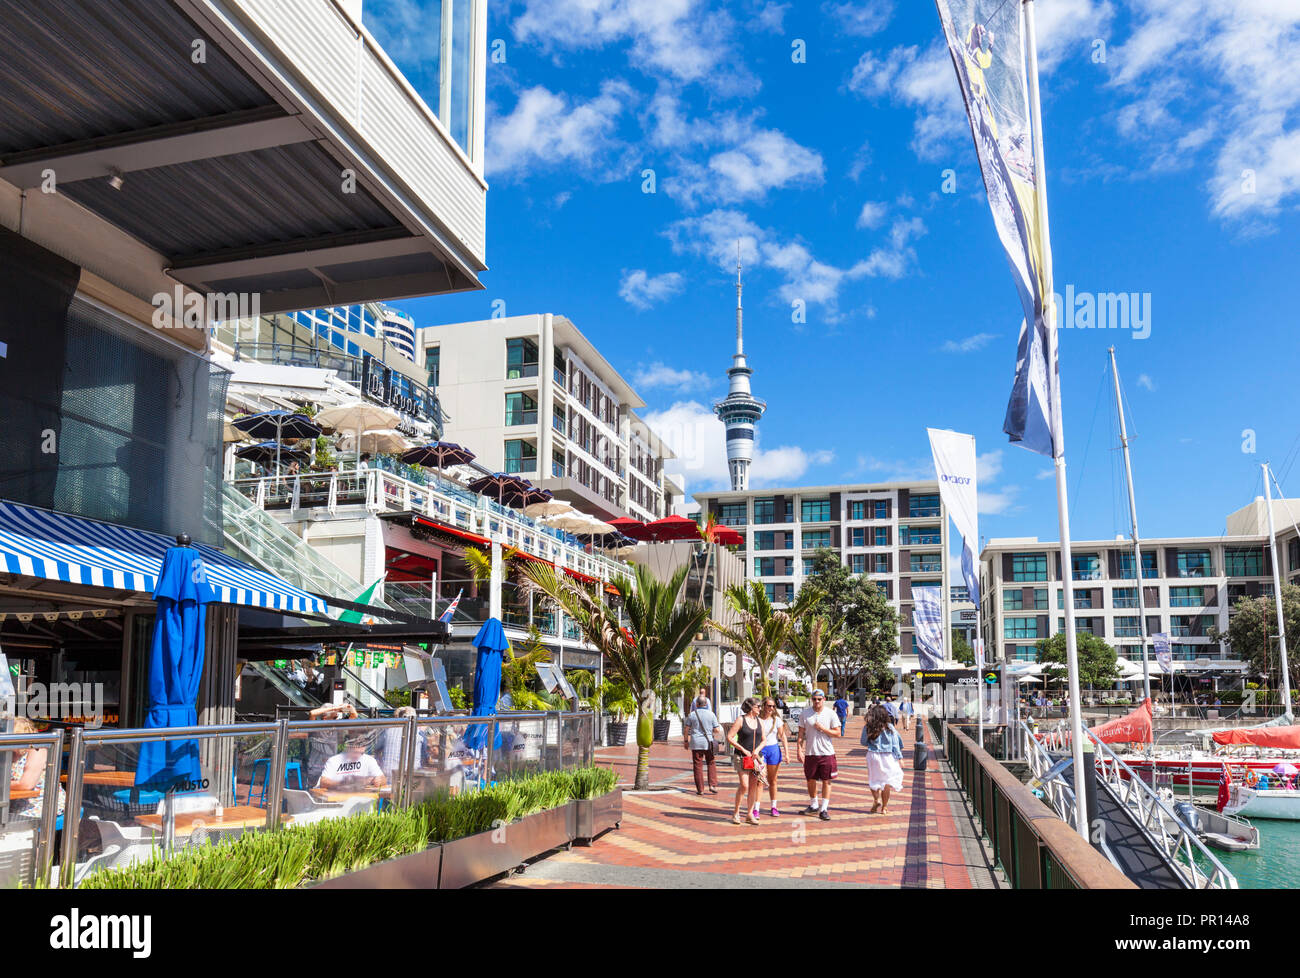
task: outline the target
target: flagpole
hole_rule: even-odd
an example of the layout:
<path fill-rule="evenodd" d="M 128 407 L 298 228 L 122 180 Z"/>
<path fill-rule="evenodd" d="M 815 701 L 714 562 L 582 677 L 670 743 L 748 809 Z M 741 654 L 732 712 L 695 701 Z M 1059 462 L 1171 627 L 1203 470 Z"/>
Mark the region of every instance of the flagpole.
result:
<path fill-rule="evenodd" d="M 1282 598 L 1282 585 L 1278 560 L 1272 505 L 1271 485 L 1269 481 L 1272 476 L 1269 462 L 1262 463 L 1270 546 L 1275 607 L 1279 631 L 1280 676 L 1282 689 L 1284 718 L 1292 717 L 1289 668 Z M 1279 483 L 1279 494 L 1284 497 Z"/>
<path fill-rule="evenodd" d="M 1132 538 L 1134 552 L 1137 601 L 1139 613 L 1139 633 L 1143 670 L 1144 696 L 1148 701 L 1151 696 L 1149 671 L 1146 648 L 1146 624 L 1143 591 L 1143 583 L 1141 552 L 1133 482 L 1131 468 L 1131 460 L 1114 349 L 1113 345 L 1109 350 L 1109 356 L 1114 382 L 1121 440 L 1124 461 L 1131 518 Z"/>
<path fill-rule="evenodd" d="M 1033 146 L 1040 281 L 1046 306 L 1048 347 L 1047 374 L 1052 414 L 1052 437 L 1059 525 L 1063 601 L 1065 622 L 1071 741 L 1074 769 L 1076 829 L 1085 842 L 1090 841 L 1085 793 L 1086 775 L 1077 646 L 1073 600 L 1071 545 L 1060 395 L 1057 325 L 1045 179 L 1045 160 L 1043 147 L 1034 8 L 1034 0 L 1023 0 L 1022 7 L 1025 31 L 1030 119 Z"/>

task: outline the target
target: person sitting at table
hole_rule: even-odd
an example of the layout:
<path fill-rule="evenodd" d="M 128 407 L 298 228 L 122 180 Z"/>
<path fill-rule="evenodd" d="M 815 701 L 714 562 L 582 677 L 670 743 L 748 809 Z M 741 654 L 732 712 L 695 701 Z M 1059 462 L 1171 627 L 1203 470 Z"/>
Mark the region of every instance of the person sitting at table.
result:
<path fill-rule="evenodd" d="M 15 801 L 11 804 L 10 815 L 16 818 L 40 818 L 43 799 L 48 750 L 43 747 L 14 750 L 12 757 L 10 780 L 10 791 L 17 789 L 37 792 L 34 797 Z M 14 734 L 35 734 L 39 732 L 35 725 L 28 719 L 20 717 L 14 720 Z M 61 785 L 58 790 L 57 814 L 63 814 L 65 802 L 65 791 Z"/>
<path fill-rule="evenodd" d="M 389 781 L 375 758 L 365 752 L 365 738 L 353 737 L 346 741 L 343 752 L 335 755 L 328 760 L 316 787 L 327 790 L 338 789 L 359 790 L 385 788 Z"/>
<path fill-rule="evenodd" d="M 457 795 L 467 784 L 474 785 L 479 779 L 477 769 L 479 761 L 479 753 L 467 745 L 464 738 L 464 728 L 457 732 L 457 738 L 452 742 L 444 760 L 444 769 L 448 776 L 449 795 Z"/>
<path fill-rule="evenodd" d="M 323 771 L 328 760 L 338 752 L 338 730 L 313 731 L 309 736 L 306 773 L 308 783 L 315 784 Z M 310 711 L 309 716 L 310 720 L 357 719 L 357 712 L 351 704 L 325 704 Z"/>

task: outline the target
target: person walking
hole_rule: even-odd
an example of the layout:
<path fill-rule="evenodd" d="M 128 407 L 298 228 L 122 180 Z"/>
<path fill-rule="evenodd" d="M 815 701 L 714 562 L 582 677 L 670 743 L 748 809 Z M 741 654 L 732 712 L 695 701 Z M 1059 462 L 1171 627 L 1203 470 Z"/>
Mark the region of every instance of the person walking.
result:
<path fill-rule="evenodd" d="M 903 774 L 900 762 L 902 758 L 902 741 L 890 720 L 889 712 L 884 707 L 878 706 L 868 711 L 861 742 L 867 747 L 868 777 L 868 786 L 872 793 L 873 801 L 872 813 L 886 814 L 891 792 L 901 790 L 903 783 Z"/>
<path fill-rule="evenodd" d="M 902 726 L 905 731 L 910 730 L 912 726 L 912 721 L 915 710 L 911 696 L 903 699 L 900 705 L 900 711 L 902 718 Z"/>
<path fill-rule="evenodd" d="M 901 716 L 899 707 L 893 694 L 889 694 L 882 705 L 889 715 L 892 724 L 896 725 L 900 722 Z"/>
<path fill-rule="evenodd" d="M 776 698 L 767 696 L 762 705 L 759 717 L 762 728 L 763 738 L 760 753 L 766 768 L 765 772 L 768 788 L 771 816 L 777 818 L 780 814 L 777 803 L 777 782 L 780 765 L 783 761 L 788 747 L 788 738 L 785 721 Z M 758 817 L 758 808 L 753 808 L 752 815 Z"/>
<path fill-rule="evenodd" d="M 839 720 L 841 731 L 847 730 L 847 717 L 849 708 L 849 704 L 841 690 L 840 696 L 834 702 L 833 706 Z"/>
<path fill-rule="evenodd" d="M 762 737 L 761 725 L 757 716 L 755 699 L 749 696 L 741 705 L 741 712 L 728 731 L 728 741 L 736 751 L 733 757 L 733 764 L 739 780 L 734 802 L 733 820 L 734 824 L 741 824 L 741 807 L 743 802 L 749 824 L 759 824 L 756 814 L 760 783 L 760 778 L 763 774 L 763 764 L 759 753 Z"/>
<path fill-rule="evenodd" d="M 708 789 L 711 794 L 718 794 L 718 786 L 715 745 L 722 740 L 722 731 L 718 719 L 711 709 L 707 697 L 701 696 L 695 702 L 695 707 L 689 715 L 684 728 L 684 747 L 691 753 L 694 779 L 698 795 L 704 794 L 704 769 L 707 764 Z"/>
<path fill-rule="evenodd" d="M 825 693 L 817 688 L 812 695 L 812 705 L 801 715 L 797 743 L 797 757 L 803 764 L 809 799 L 808 807 L 803 812 L 808 815 L 817 814 L 821 820 L 829 820 L 829 806 L 831 782 L 838 774 L 833 738 L 842 736 L 842 727 L 834 710 L 827 707 Z"/>

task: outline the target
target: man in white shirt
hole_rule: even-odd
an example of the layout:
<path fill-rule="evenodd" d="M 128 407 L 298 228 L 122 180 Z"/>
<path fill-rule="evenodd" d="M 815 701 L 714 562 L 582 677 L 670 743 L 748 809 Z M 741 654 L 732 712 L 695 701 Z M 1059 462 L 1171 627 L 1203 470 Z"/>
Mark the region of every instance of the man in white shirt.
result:
<path fill-rule="evenodd" d="M 345 745 L 344 751 L 329 758 L 321 775 L 317 787 L 324 789 L 363 790 L 387 787 L 388 781 L 382 769 L 374 757 L 364 752 L 364 741 L 360 739 L 351 739 Z"/>
<path fill-rule="evenodd" d="M 824 692 L 816 688 L 812 695 L 812 705 L 802 713 L 799 724 L 797 747 L 797 758 L 803 763 L 809 799 L 809 804 L 802 814 L 817 814 L 821 820 L 830 820 L 828 812 L 831 782 L 837 775 L 836 755 L 832 738 L 842 737 L 842 732 L 838 717 L 833 709 L 827 705 Z M 820 800 L 818 794 L 820 783 Z"/>

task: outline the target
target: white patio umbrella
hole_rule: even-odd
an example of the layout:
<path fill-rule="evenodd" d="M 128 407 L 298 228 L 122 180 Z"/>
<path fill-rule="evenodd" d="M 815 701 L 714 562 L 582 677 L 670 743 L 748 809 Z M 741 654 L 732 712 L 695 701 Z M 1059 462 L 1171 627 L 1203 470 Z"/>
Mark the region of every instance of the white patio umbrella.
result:
<path fill-rule="evenodd" d="M 1029 684 L 1042 683 L 1042 680 L 1034 676 L 1026 675 L 1017 679 L 1017 682 L 1023 684 Z"/>
<path fill-rule="evenodd" d="M 354 400 L 321 410 L 312 419 L 324 428 L 353 433 L 355 441 L 347 448 L 343 448 L 340 441 L 340 452 L 356 447 L 358 467 L 361 453 L 359 446 L 363 432 L 393 429 L 401 420 L 401 414 L 390 408 L 367 400 Z M 410 447 L 409 441 L 396 451 L 401 451 Z"/>
<path fill-rule="evenodd" d="M 578 512 L 569 503 L 556 499 L 530 504 L 524 508 L 525 515 L 536 518 L 550 518 L 572 514 Z M 552 522 L 547 525 L 554 525 Z"/>
<path fill-rule="evenodd" d="M 379 454 L 392 454 L 401 452 L 411 447 L 410 441 L 399 432 L 389 429 L 368 430 L 356 435 L 348 433 L 341 436 L 338 443 L 340 451 L 356 451 L 359 459 L 360 453 Z"/>
<path fill-rule="evenodd" d="M 615 532 L 615 528 L 588 514 L 575 510 L 573 512 L 552 517 L 545 520 L 546 525 L 580 536 L 606 535 Z"/>

